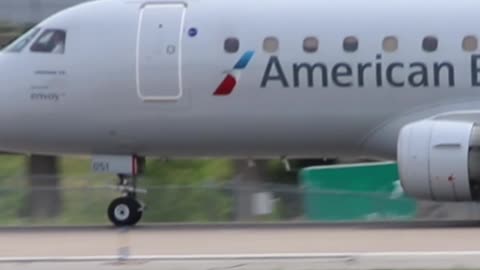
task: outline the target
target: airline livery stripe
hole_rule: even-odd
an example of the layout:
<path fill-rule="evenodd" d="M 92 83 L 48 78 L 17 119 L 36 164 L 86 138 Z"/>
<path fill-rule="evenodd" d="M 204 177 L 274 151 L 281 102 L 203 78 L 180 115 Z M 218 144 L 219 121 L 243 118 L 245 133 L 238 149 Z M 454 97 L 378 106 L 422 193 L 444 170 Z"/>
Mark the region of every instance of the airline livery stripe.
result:
<path fill-rule="evenodd" d="M 224 79 L 220 84 L 214 93 L 215 96 L 225 96 L 230 95 L 233 91 L 237 83 L 238 83 L 237 78 L 233 73 L 235 71 L 239 72 L 241 70 L 245 69 L 251 60 L 254 54 L 254 51 L 246 51 L 242 56 L 235 65 L 233 69 Z"/>
<path fill-rule="evenodd" d="M 232 75 L 228 74 L 226 77 L 218 87 L 214 94 L 215 95 L 220 96 L 224 95 L 223 96 L 231 94 L 231 93 L 236 85 L 236 80 Z"/>
<path fill-rule="evenodd" d="M 241 69 L 245 69 L 248 64 L 252 58 L 254 54 L 254 52 L 252 51 L 247 51 L 240 59 L 236 64 L 234 67 L 234 69 L 241 70 Z"/>

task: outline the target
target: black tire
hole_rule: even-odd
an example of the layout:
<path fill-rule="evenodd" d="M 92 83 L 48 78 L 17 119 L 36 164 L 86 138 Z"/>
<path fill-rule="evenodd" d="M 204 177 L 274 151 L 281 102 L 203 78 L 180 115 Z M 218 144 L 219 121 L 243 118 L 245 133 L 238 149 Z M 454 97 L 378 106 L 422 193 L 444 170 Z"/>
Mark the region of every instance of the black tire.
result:
<path fill-rule="evenodd" d="M 136 200 L 136 201 L 139 205 L 139 208 L 136 208 L 140 210 L 138 211 L 136 217 L 135 215 L 135 219 L 132 220 L 133 225 L 136 225 L 141 219 L 142 218 L 145 207 L 144 203 Z"/>
<path fill-rule="evenodd" d="M 133 222 L 132 226 L 136 225 L 141 219 L 143 215 L 143 211 L 139 211 L 136 216 L 134 220 L 132 220 L 132 224 Z"/>
<path fill-rule="evenodd" d="M 127 226 L 133 226 L 137 224 L 140 220 L 143 214 L 142 210 L 142 206 L 136 199 L 128 197 L 122 197 L 116 199 L 112 201 L 108 208 L 108 215 L 109 219 L 114 225 L 118 227 Z"/>

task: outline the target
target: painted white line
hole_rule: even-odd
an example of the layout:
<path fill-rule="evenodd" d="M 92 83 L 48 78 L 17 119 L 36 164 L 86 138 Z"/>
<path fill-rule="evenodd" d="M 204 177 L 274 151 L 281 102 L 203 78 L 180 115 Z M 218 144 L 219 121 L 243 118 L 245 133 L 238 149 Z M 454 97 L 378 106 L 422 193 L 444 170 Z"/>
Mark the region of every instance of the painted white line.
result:
<path fill-rule="evenodd" d="M 378 258 L 392 258 L 415 257 L 419 258 L 438 257 L 448 258 L 463 257 L 476 257 L 480 256 L 480 251 L 454 251 L 426 252 L 421 251 L 417 252 L 369 252 L 347 253 L 284 253 L 250 254 L 221 254 L 175 255 L 154 255 L 132 256 L 63 256 L 29 257 L 0 257 L 0 263 L 15 262 L 84 262 L 115 261 L 173 261 L 218 260 L 285 260 L 320 259 L 367 258 L 373 259 Z"/>

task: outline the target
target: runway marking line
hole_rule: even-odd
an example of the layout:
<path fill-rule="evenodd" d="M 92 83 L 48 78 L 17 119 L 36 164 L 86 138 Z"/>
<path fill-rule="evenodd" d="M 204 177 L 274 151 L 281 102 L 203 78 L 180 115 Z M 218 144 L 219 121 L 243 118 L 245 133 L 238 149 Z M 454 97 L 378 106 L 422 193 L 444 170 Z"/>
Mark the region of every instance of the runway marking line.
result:
<path fill-rule="evenodd" d="M 451 251 L 429 252 L 420 251 L 418 252 L 368 252 L 346 253 L 282 253 L 260 254 L 237 254 L 187 255 L 151 255 L 129 256 L 72 256 L 18 257 L 0 257 L 0 263 L 41 262 L 97 262 L 120 261 L 185 261 L 208 260 L 281 260 L 289 259 L 291 260 L 300 259 L 327 259 L 372 258 L 380 258 L 421 257 L 436 257 L 441 256 L 443 257 L 480 256 L 480 251 Z"/>

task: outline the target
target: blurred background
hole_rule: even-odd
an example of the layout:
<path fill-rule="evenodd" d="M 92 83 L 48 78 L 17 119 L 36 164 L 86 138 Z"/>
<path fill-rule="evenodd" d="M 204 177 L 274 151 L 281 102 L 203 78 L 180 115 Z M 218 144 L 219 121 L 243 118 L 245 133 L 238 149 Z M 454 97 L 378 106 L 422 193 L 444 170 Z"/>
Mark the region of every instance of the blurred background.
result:
<path fill-rule="evenodd" d="M 86 2 L 85 0 L 2 0 L 0 3 L 0 19 L 3 21 L 19 25 L 32 24 L 38 22 L 56 12 L 79 3 Z"/>
<path fill-rule="evenodd" d="M 143 222 L 246 222 L 317 221 L 325 222 L 338 221 L 405 220 L 428 219 L 469 219 L 478 218 L 480 214 L 478 203 L 459 204 L 451 203 L 440 204 L 413 200 L 404 195 L 399 182 L 396 164 L 391 162 L 377 162 L 370 160 L 340 160 L 333 158 L 292 161 L 288 171 L 281 160 L 192 160 L 170 161 L 149 159 L 146 166 L 146 173 L 140 180 L 141 187 L 149 191 L 141 196 L 148 206 Z M 89 157 L 63 157 L 2 155 L 0 159 L 0 225 L 65 225 L 108 224 L 106 208 L 110 201 L 120 194 L 115 187 L 116 177 L 112 175 L 99 175 L 91 173 Z M 84 1 L 80 0 L 0 0 L 0 47 L 4 46 L 44 18 L 58 11 Z"/>

